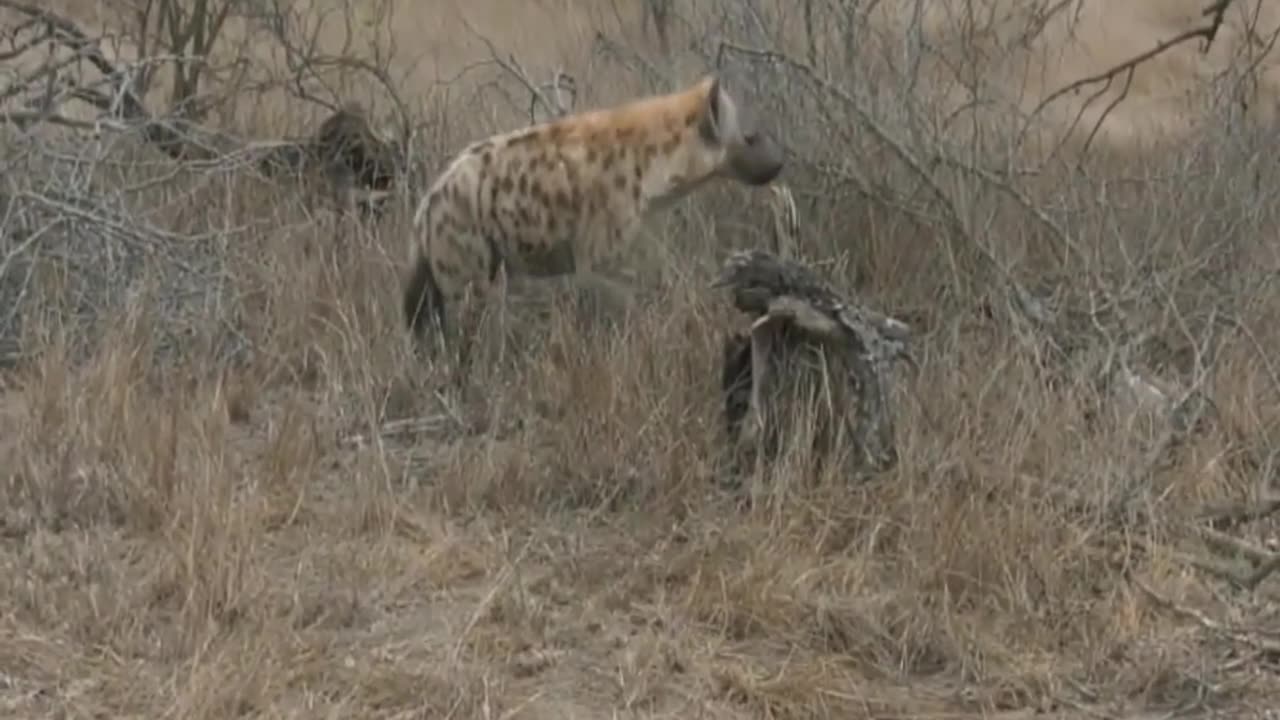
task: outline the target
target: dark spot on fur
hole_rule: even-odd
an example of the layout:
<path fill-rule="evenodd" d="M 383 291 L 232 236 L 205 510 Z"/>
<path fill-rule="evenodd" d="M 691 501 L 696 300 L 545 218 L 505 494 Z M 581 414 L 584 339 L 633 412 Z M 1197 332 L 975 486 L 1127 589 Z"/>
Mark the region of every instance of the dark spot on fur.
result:
<path fill-rule="evenodd" d="M 571 243 L 563 242 L 554 242 L 549 244 L 537 243 L 521 244 L 521 263 L 527 273 L 536 277 L 544 277 L 571 274 L 576 271 L 576 263 Z"/>
<path fill-rule="evenodd" d="M 449 278 L 457 277 L 460 273 L 460 269 L 458 265 L 448 261 L 440 261 L 436 263 L 438 272 L 442 276 Z"/>
<path fill-rule="evenodd" d="M 489 251 L 488 276 L 490 282 L 496 280 L 499 271 L 505 259 L 502 252 L 501 247 L 497 239 L 491 236 L 486 236 L 485 240 Z"/>
<path fill-rule="evenodd" d="M 472 212 L 472 204 L 470 199 L 466 194 L 462 192 L 460 188 L 454 187 L 451 201 L 458 214 L 463 216 L 468 215 Z"/>
<path fill-rule="evenodd" d="M 446 233 L 448 237 L 455 237 L 455 232 L 459 227 L 461 223 L 455 212 L 450 211 L 435 220 L 430 228 L 433 235 L 438 235 L 442 233 Z"/>

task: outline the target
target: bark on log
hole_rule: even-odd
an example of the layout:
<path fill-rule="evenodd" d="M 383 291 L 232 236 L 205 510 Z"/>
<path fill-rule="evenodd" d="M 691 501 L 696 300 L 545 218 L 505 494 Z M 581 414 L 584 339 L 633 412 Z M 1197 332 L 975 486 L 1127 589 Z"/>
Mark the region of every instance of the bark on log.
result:
<path fill-rule="evenodd" d="M 891 369 L 896 359 L 905 358 L 909 329 L 907 324 L 843 299 L 807 267 L 759 249 L 731 254 L 713 287 L 730 289 L 735 307 L 753 320 L 748 331 L 731 333 L 725 341 L 721 377 L 726 427 L 730 439 L 740 450 L 765 460 L 777 459 L 786 438 L 802 437 L 803 423 L 812 422 L 812 451 L 825 461 L 832 452 L 849 453 L 857 468 L 879 472 L 893 467 L 897 461 L 893 415 L 889 394 Z"/>

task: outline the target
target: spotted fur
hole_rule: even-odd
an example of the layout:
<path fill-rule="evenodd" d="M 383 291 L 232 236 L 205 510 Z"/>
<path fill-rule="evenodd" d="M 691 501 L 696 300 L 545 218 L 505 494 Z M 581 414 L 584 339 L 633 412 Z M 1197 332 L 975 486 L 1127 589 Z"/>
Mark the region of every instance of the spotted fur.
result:
<path fill-rule="evenodd" d="M 404 313 L 409 327 L 417 334 L 433 323 L 448 331 L 488 299 L 500 276 L 550 277 L 585 272 L 626 246 L 645 216 L 720 176 L 758 187 L 772 182 L 783 169 L 783 152 L 771 135 L 761 129 L 716 76 L 708 76 L 682 91 L 640 99 L 614 107 L 580 113 L 474 142 L 458 153 L 425 194 L 416 210 L 410 247 L 411 267 L 404 289 Z M 478 299 L 479 306 L 466 303 L 470 310 L 452 309 L 466 297 Z"/>

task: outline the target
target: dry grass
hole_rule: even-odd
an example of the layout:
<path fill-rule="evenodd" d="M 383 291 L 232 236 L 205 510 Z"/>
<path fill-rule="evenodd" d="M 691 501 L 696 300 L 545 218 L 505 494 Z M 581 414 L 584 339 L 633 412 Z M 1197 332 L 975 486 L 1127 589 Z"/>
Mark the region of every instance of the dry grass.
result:
<path fill-rule="evenodd" d="M 840 282 L 871 304 L 915 321 L 918 371 L 901 376 L 896 395 L 900 465 L 859 484 L 793 454 L 737 491 L 726 489 L 718 379 L 721 338 L 738 319 L 706 286 L 725 246 L 763 244 L 763 194 L 722 187 L 692 201 L 654 229 L 648 305 L 616 335 L 589 342 L 561 315 L 526 332 L 518 358 L 480 373 L 466 401 L 440 390 L 442 375 L 413 357 L 398 312 L 406 217 L 368 226 L 311 214 L 245 174 L 182 173 L 122 139 L 101 152 L 104 189 L 152 176 L 169 180 L 117 196 L 137 219 L 176 238 L 208 237 L 224 286 L 178 313 L 166 264 L 188 250 L 171 243 L 133 266 L 134 293 L 86 326 L 69 318 L 67 267 L 39 262 L 23 328 L 27 359 L 0 377 L 0 714 L 8 717 L 721 718 L 1165 717 L 1174 710 L 1258 718 L 1280 692 L 1276 627 L 1277 579 L 1241 591 L 1187 559 L 1210 555 L 1189 528 L 1205 505 L 1278 493 L 1271 471 L 1277 414 L 1275 270 L 1278 174 L 1260 132 L 1210 114 L 1162 125 L 1185 132 L 1158 154 L 1132 152 L 1124 123 L 1151 115 L 1168 83 L 1152 80 L 1102 137 L 1104 156 L 1085 178 L 1065 171 L 1017 186 L 1080 246 L 1069 254 L 1047 224 L 969 172 L 933 176 L 964 217 L 959 233 L 852 113 L 838 124 L 800 83 L 759 92 L 763 103 L 794 103 L 776 115 L 797 157 L 789 178 L 809 207 L 805 231 L 818 253 L 848 252 Z M 426 150 L 433 165 L 462 140 L 519 120 L 478 75 L 440 82 L 488 53 L 457 21 L 458 12 L 530 67 L 568 66 L 587 90 L 579 105 L 613 100 L 648 84 L 591 44 L 597 29 L 683 80 L 704 68 L 694 52 L 659 59 L 632 3 L 468 1 L 396 4 L 395 32 L 408 47 L 404 93 L 436 127 Z M 1137 372 L 1185 390 L 1198 377 L 1215 410 L 1202 429 L 1152 459 L 1163 426 L 1158 413 L 1138 413 L 1098 371 L 1119 347 Z M 994 254 L 1029 288 L 1056 287 L 1064 320 L 1038 331 L 1012 313 L 982 254 Z M 268 136 L 305 130 L 307 111 L 283 95 L 225 122 Z M 940 148 L 969 163 L 1001 154 L 960 130 L 908 145 L 925 158 Z M 1160 35 L 1196 13 L 1148 18 L 1131 2 L 1109 1 L 1130 25 Z M 1203 59 L 1190 50 L 1152 72 L 1189 82 L 1228 53 Z M 1086 45 L 1050 63 L 1066 79 L 1098 70 Z M 745 44 L 800 47 L 794 12 L 774 37 L 731 36 Z M 1275 551 L 1276 526 L 1260 520 L 1231 533 Z M 1262 65 L 1258 104 L 1276 103 L 1275 63 Z M 962 94 L 954 84 L 938 91 L 940 114 Z M 720 5 L 708 3 L 691 23 L 712 23 Z M 1102 298 L 1116 301 L 1090 320 L 1080 314 Z M 893 90 L 895 65 L 873 82 Z M 91 19 L 89 3 L 62 3 Z"/>

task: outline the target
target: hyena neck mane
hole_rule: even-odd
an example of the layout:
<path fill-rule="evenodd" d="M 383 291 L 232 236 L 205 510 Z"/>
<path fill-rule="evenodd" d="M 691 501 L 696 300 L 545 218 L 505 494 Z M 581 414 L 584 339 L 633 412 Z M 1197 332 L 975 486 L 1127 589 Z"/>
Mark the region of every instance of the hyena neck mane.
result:
<path fill-rule="evenodd" d="M 629 194 L 640 212 L 661 208 L 683 197 L 722 172 L 719 153 L 705 141 L 710 94 L 718 91 L 714 77 L 708 76 L 691 87 L 675 93 L 645 98 L 610 108 L 588 111 L 511 133 L 509 143 L 516 146 L 528 142 L 533 147 L 545 150 L 583 178 L 597 177 L 604 180 L 604 186 Z"/>

